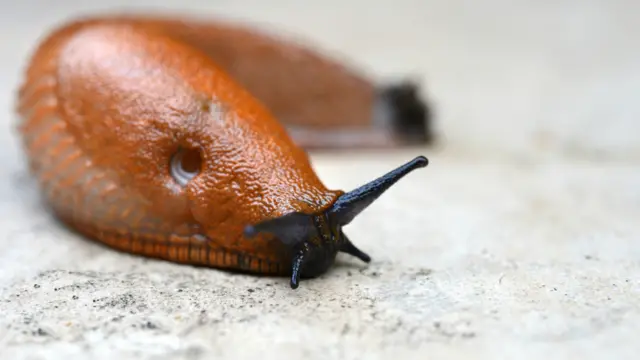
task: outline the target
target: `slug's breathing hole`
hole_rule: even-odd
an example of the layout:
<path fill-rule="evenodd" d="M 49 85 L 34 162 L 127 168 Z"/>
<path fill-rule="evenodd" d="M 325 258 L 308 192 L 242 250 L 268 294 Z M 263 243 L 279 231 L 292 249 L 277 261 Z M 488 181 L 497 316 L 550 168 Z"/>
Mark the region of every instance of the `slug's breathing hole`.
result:
<path fill-rule="evenodd" d="M 171 157 L 170 168 L 170 172 L 175 181 L 182 186 L 186 186 L 190 180 L 191 180 L 200 173 L 202 164 L 201 152 L 197 149 L 181 148 Z"/>

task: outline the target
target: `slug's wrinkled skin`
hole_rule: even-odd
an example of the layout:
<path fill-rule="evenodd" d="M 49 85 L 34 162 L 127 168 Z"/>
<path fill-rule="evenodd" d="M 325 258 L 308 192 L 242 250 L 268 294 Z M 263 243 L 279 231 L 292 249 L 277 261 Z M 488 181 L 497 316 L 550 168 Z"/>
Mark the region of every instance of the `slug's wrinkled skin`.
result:
<path fill-rule="evenodd" d="M 120 20 L 93 20 L 73 23 L 58 29 L 37 48 L 28 66 L 18 100 L 18 111 L 22 119 L 20 129 L 32 173 L 37 177 L 46 201 L 60 220 L 88 237 L 123 251 L 177 262 L 272 275 L 292 275 L 291 286 L 297 288 L 299 278 L 318 276 L 330 266 L 339 250 L 369 261 L 368 256 L 359 250 L 346 238 L 341 228 L 400 177 L 417 167 L 426 166 L 426 159 L 422 157 L 352 193 L 327 189 L 314 172 L 306 153 L 267 106 L 230 75 L 202 48 L 167 32 L 153 30 L 149 24 Z M 179 154 L 182 164 L 196 173 L 192 178 L 176 178 L 171 163 Z"/>

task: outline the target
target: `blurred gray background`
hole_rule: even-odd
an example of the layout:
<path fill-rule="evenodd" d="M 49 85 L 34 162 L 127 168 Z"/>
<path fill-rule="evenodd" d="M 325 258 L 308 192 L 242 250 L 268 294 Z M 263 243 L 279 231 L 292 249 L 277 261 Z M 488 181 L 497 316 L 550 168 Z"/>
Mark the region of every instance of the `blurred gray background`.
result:
<path fill-rule="evenodd" d="M 208 358 L 319 359 L 376 359 L 401 358 L 494 359 L 635 358 L 640 350 L 637 339 L 640 328 L 640 101 L 639 1 L 560 0 L 556 1 L 457 0 L 335 1 L 95 1 L 43 1 L 6 2 L 0 16 L 2 55 L 0 98 L 2 107 L 0 207 L 0 354 L 3 359 L 72 358 L 201 359 Z M 14 129 L 13 100 L 26 60 L 39 38 L 60 23 L 81 15 L 123 10 L 234 18 L 276 32 L 291 33 L 350 61 L 381 81 L 407 75 L 418 77 L 437 108 L 437 129 L 444 141 L 437 149 L 416 149 L 384 154 L 313 155 L 315 167 L 329 186 L 350 189 L 423 152 L 431 159 L 430 167 L 405 178 L 348 228 L 349 236 L 375 259 L 368 267 L 350 261 L 320 279 L 303 283 L 298 291 L 289 290 L 286 280 L 248 277 L 142 259 L 110 251 L 74 235 L 57 225 L 37 202 L 36 191 L 27 175 Z"/>

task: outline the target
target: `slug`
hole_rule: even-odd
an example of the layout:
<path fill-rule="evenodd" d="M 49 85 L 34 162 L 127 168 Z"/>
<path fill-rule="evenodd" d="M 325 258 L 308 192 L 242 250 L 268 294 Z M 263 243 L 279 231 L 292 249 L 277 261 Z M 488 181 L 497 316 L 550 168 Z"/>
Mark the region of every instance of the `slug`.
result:
<path fill-rule="evenodd" d="M 412 81 L 405 80 L 383 85 L 374 82 L 346 65 L 302 44 L 302 40 L 281 34 L 277 37 L 247 26 L 226 21 L 172 16 L 131 14 L 95 16 L 87 17 L 62 26 L 71 31 L 76 28 L 103 24 L 133 26 L 144 31 L 160 33 L 196 48 L 214 60 L 220 69 L 228 74 L 268 108 L 294 138 L 295 143 L 308 149 L 383 148 L 432 144 L 435 138 L 432 122 L 433 107 L 419 96 L 420 90 L 417 84 Z"/>
<path fill-rule="evenodd" d="M 39 44 L 28 63 L 17 100 L 20 133 L 30 172 L 36 177 L 45 202 L 59 221 L 86 237 L 120 251 L 179 263 L 274 276 L 290 276 L 290 287 L 297 288 L 301 279 L 317 277 L 330 269 L 339 251 L 369 263 L 371 257 L 353 245 L 342 229 L 391 186 L 413 170 L 427 166 L 427 157 L 419 156 L 371 182 L 349 192 L 327 189 L 313 169 L 305 148 L 314 147 L 298 137 L 278 118 L 298 113 L 299 124 L 310 124 L 327 115 L 327 121 L 337 121 L 335 117 L 363 119 L 361 104 L 329 105 L 339 98 L 323 99 L 302 93 L 300 103 L 307 105 L 317 102 L 328 108 L 315 115 L 316 105 L 308 112 L 280 102 L 277 97 L 296 94 L 295 78 L 280 86 L 278 80 L 251 80 L 251 76 L 268 77 L 269 67 L 258 66 L 259 71 L 232 70 L 232 61 L 225 62 L 226 49 L 207 51 L 216 46 L 231 47 L 229 58 L 249 56 L 252 51 L 260 52 L 255 59 L 238 59 L 242 62 L 295 62 L 285 50 L 277 50 L 275 43 L 236 33 L 223 40 L 228 31 L 215 24 L 201 25 L 175 21 L 108 17 L 67 23 L 55 30 Z M 327 85 L 343 95 L 351 87 L 367 87 L 354 78 L 343 80 L 337 74 Z M 280 95 L 270 96 L 265 84 L 271 84 Z M 331 65 L 318 65 L 321 78 Z M 311 83 L 301 85 L 311 93 L 316 91 Z M 324 142 L 325 147 L 340 147 L 339 143 Z M 289 74 L 277 72 L 277 77 L 287 78 Z M 194 27 L 194 35 L 184 35 Z M 244 84 L 232 74 L 244 79 Z"/>

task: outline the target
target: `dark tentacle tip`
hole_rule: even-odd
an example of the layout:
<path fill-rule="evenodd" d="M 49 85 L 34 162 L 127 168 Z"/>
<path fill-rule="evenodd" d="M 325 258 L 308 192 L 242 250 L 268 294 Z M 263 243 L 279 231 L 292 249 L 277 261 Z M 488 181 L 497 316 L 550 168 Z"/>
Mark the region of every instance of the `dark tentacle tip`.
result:
<path fill-rule="evenodd" d="M 421 155 L 417 157 L 412 161 L 416 164 L 416 168 L 423 168 L 429 165 L 429 161 L 427 157 Z"/>
<path fill-rule="evenodd" d="M 356 256 L 358 259 L 366 263 L 370 263 L 372 259 L 369 255 L 363 252 L 362 252 L 358 255 L 360 256 Z"/>

